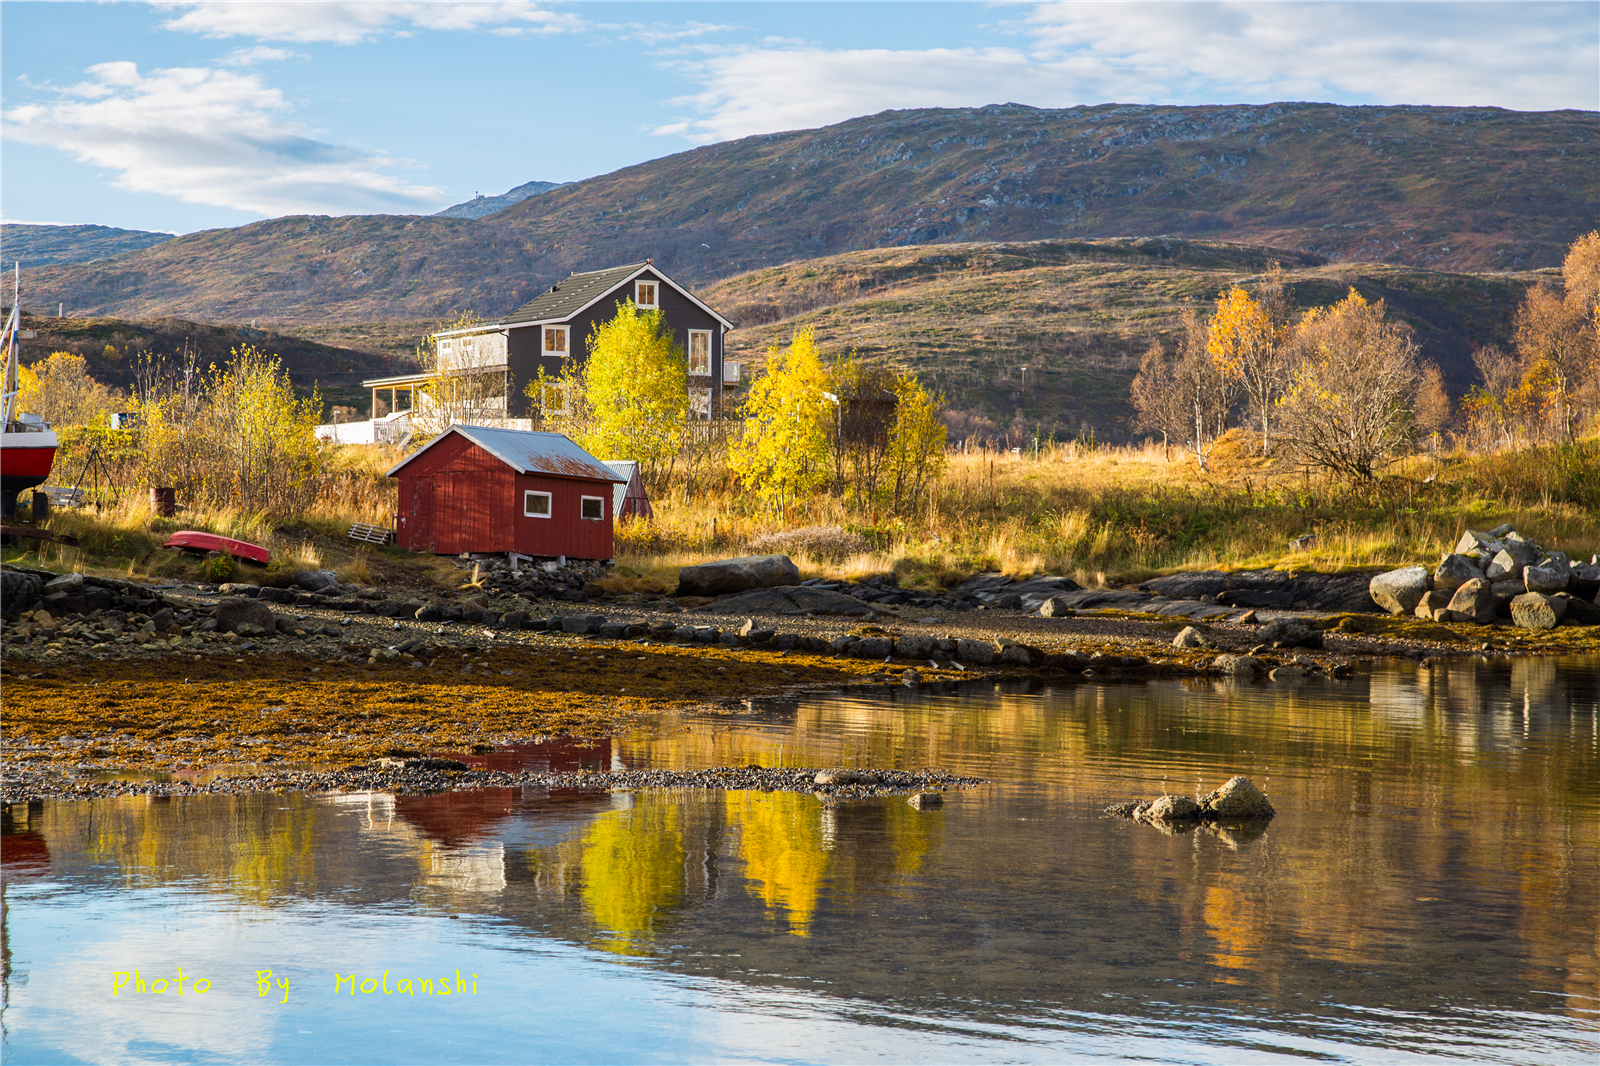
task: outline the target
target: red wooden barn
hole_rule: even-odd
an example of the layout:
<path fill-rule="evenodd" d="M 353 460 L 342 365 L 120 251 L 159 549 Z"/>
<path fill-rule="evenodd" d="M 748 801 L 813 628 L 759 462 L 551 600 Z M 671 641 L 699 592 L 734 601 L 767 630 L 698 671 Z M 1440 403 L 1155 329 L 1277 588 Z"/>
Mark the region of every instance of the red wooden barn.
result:
<path fill-rule="evenodd" d="M 397 544 L 413 550 L 440 554 L 517 552 L 523 555 L 607 560 L 613 557 L 613 487 L 621 478 L 563 434 L 455 425 L 387 472 L 399 482 Z"/>

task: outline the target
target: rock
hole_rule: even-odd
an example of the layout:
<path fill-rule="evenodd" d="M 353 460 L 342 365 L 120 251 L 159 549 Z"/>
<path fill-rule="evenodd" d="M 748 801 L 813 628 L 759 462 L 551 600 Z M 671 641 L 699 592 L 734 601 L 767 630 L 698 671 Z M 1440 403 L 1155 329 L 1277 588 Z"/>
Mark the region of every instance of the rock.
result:
<path fill-rule="evenodd" d="M 82 589 L 85 583 L 83 575 L 78 572 L 71 572 L 54 578 L 45 583 L 43 587 L 44 594 L 59 593 L 71 594 Z"/>
<path fill-rule="evenodd" d="M 1276 813 L 1265 794 L 1245 776 L 1235 776 L 1218 789 L 1200 798 L 1199 803 L 1206 813 L 1220 819 L 1271 819 Z"/>
<path fill-rule="evenodd" d="M 980 666 L 988 666 L 993 664 L 996 658 L 995 646 L 991 642 L 963 638 L 956 640 L 954 657 L 962 663 Z"/>
<path fill-rule="evenodd" d="M 1309 676 L 1309 671 L 1302 667 L 1293 665 L 1286 665 L 1272 669 L 1268 675 L 1269 681 L 1280 682 L 1301 679 Z"/>
<path fill-rule="evenodd" d="M 1169 821 L 1190 820 L 1198 818 L 1202 812 L 1201 806 L 1187 797 L 1175 795 L 1164 795 L 1151 802 L 1140 811 L 1137 817 L 1146 821 Z"/>
<path fill-rule="evenodd" d="M 310 592 L 336 588 L 338 584 L 337 574 L 330 570 L 299 571 L 293 575 L 293 582 L 298 588 Z"/>
<path fill-rule="evenodd" d="M 586 616 L 571 615 L 560 618 L 560 628 L 562 632 L 572 634 L 586 634 L 590 632 L 590 622 Z"/>
<path fill-rule="evenodd" d="M 1484 572 L 1467 556 L 1455 553 L 1444 555 L 1433 573 L 1432 587 L 1436 590 L 1454 591 L 1467 582 L 1472 580 L 1484 578 Z"/>
<path fill-rule="evenodd" d="M 507 628 L 518 629 L 528 620 L 528 616 L 526 612 L 517 610 L 504 613 L 500 620 L 500 625 Z"/>
<path fill-rule="evenodd" d="M 1042 667 L 1047 659 L 1043 650 L 1019 643 L 1012 643 L 1001 649 L 1000 660 L 1003 664 L 1031 669 Z"/>
<path fill-rule="evenodd" d="M 460 604 L 460 619 L 465 622 L 472 623 L 478 623 L 483 621 L 486 613 L 480 604 L 468 601 Z"/>
<path fill-rule="evenodd" d="M 441 758 L 424 757 L 404 759 L 403 768 L 409 770 L 448 771 L 468 771 L 469 765 L 456 760 Z"/>
<path fill-rule="evenodd" d="M 917 810 L 925 810 L 942 807 L 944 803 L 943 795 L 937 793 L 917 793 L 907 798 L 907 803 Z"/>
<path fill-rule="evenodd" d="M 36 575 L 9 571 L 0 572 L 0 609 L 7 614 L 19 614 L 33 609 L 42 597 L 43 583 L 42 579 Z"/>
<path fill-rule="evenodd" d="M 1457 589 L 1446 607 L 1448 621 L 1471 622 L 1486 625 L 1494 621 L 1496 613 L 1496 603 L 1491 583 L 1485 579 L 1475 579 L 1464 584 Z"/>
<path fill-rule="evenodd" d="M 242 597 L 225 597 L 218 602 L 213 616 L 218 632 L 240 632 L 239 625 L 250 625 L 259 627 L 261 633 L 271 632 L 276 630 L 276 617 L 268 606 L 259 600 Z"/>
<path fill-rule="evenodd" d="M 680 571 L 677 595 L 715 596 L 753 589 L 797 585 L 801 582 L 798 568 L 787 556 L 774 554 L 721 560 L 684 568 Z"/>
<path fill-rule="evenodd" d="M 181 630 L 181 626 L 170 607 L 165 607 L 151 615 L 150 621 L 154 626 L 156 632 L 164 633 L 176 630 Z"/>
<path fill-rule="evenodd" d="M 270 602 L 282 604 L 294 604 L 297 594 L 292 590 L 267 587 L 262 587 L 258 593 L 258 598 Z"/>
<path fill-rule="evenodd" d="M 746 618 L 743 623 L 737 631 L 738 635 L 742 637 L 748 637 L 757 628 L 753 618 Z"/>
<path fill-rule="evenodd" d="M 887 659 L 893 654 L 894 642 L 892 638 L 867 636 L 856 640 L 849 650 L 852 656 L 864 659 Z"/>
<path fill-rule="evenodd" d="M 1305 647 L 1315 649 L 1323 648 L 1323 636 L 1322 632 L 1294 619 L 1279 619 L 1263 627 L 1258 634 L 1258 639 L 1279 648 Z"/>
<path fill-rule="evenodd" d="M 1563 619 L 1567 606 L 1567 598 L 1550 596 L 1535 592 L 1528 592 L 1514 598 L 1511 602 L 1512 621 L 1519 627 L 1532 630 L 1551 629 L 1556 627 Z"/>
<path fill-rule="evenodd" d="M 920 685 L 921 681 L 921 674 L 914 668 L 909 668 L 902 673 L 901 678 L 901 683 L 907 687 L 916 687 Z"/>
<path fill-rule="evenodd" d="M 1442 590 L 1433 590 L 1425 594 L 1413 612 L 1416 617 L 1429 620 L 1434 618 L 1436 612 L 1447 609 L 1454 593 Z"/>
<path fill-rule="evenodd" d="M 1590 626 L 1600 625 L 1600 605 L 1580 597 L 1562 594 L 1552 598 L 1564 601 L 1565 605 L 1562 620 L 1563 625 Z"/>
<path fill-rule="evenodd" d="M 933 654 L 937 642 L 934 637 L 924 634 L 913 634 L 896 638 L 896 654 L 905 658 L 919 660 L 929 658 Z"/>
<path fill-rule="evenodd" d="M 1411 613 L 1429 589 L 1428 573 L 1424 567 L 1414 566 L 1386 572 L 1372 578 L 1368 585 L 1370 598 L 1381 607 L 1396 615 Z"/>
<path fill-rule="evenodd" d="M 696 639 L 699 643 L 706 644 L 713 644 L 718 642 L 721 635 L 719 630 L 714 627 L 695 626 Z"/>
<path fill-rule="evenodd" d="M 264 637 L 270 632 L 276 632 L 276 621 L 270 629 L 259 624 L 248 622 L 242 622 L 237 624 L 232 631 L 241 637 L 252 638 Z"/>
<path fill-rule="evenodd" d="M 1566 591 L 1569 581 L 1570 569 L 1564 565 L 1531 565 L 1524 567 L 1522 573 L 1524 584 L 1528 592 L 1550 594 Z"/>
<path fill-rule="evenodd" d="M 219 586 L 219 592 L 223 595 L 240 595 L 250 597 L 257 597 L 260 592 L 260 586 L 251 584 L 239 583 L 225 583 Z"/>
<path fill-rule="evenodd" d="M 771 642 L 776 635 L 775 630 L 768 628 L 757 628 L 750 631 L 745 637 L 752 645 L 763 645 Z"/>
<path fill-rule="evenodd" d="M 423 622 L 438 622 L 443 620 L 443 611 L 436 605 L 425 605 L 414 612 L 413 617 L 417 620 Z"/>
<path fill-rule="evenodd" d="M 1213 645 L 1200 630 L 1193 626 L 1186 626 L 1173 639 L 1173 647 L 1181 649 L 1199 649 L 1208 648 Z"/>
<path fill-rule="evenodd" d="M 813 780 L 816 785 L 877 785 L 880 779 L 874 773 L 848 768 L 834 768 L 818 771 Z"/>
<path fill-rule="evenodd" d="M 1497 536 L 1469 529 L 1463 535 L 1454 549 L 1455 553 L 1471 555 L 1481 554 L 1491 559 L 1497 552 L 1504 550 L 1504 544 Z"/>
<path fill-rule="evenodd" d="M 1520 577 L 1521 569 L 1524 564 L 1519 564 L 1510 551 L 1503 548 L 1493 556 L 1485 569 L 1485 576 L 1492 582 L 1501 580 L 1511 577 Z"/>
<path fill-rule="evenodd" d="M 841 635 L 826 642 L 827 651 L 837 654 L 841 654 L 847 651 L 857 638 L 847 635 Z"/>
<path fill-rule="evenodd" d="M 1070 617 L 1077 613 L 1062 597 L 1052 597 L 1045 600 L 1038 609 L 1039 616 L 1047 618 Z"/>
<path fill-rule="evenodd" d="M 1210 665 L 1214 671 L 1225 676 L 1244 678 L 1253 678 L 1260 674 L 1264 665 L 1255 657 L 1230 654 L 1219 655 Z"/>
<path fill-rule="evenodd" d="M 1502 539 L 1507 551 L 1515 558 L 1519 567 L 1536 564 L 1544 553 L 1541 545 L 1513 531 L 1505 535 Z"/>
<path fill-rule="evenodd" d="M 1503 615 L 1509 611 L 1509 604 L 1512 599 L 1526 591 L 1520 577 L 1513 579 L 1492 582 L 1491 591 L 1494 596 L 1499 613 Z"/>

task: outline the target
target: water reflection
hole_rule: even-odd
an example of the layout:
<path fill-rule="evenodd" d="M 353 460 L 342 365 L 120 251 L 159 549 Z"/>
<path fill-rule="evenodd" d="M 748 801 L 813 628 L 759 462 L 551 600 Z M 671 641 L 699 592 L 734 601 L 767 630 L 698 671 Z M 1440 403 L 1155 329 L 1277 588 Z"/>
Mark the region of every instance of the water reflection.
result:
<path fill-rule="evenodd" d="M 890 799 L 828 806 L 808 795 L 750 792 L 618 793 L 505 789 L 438 795 L 253 796 L 13 805 L 5 810 L 3 861 L 9 885 L 8 954 L 19 913 L 57 922 L 69 908 L 86 908 L 93 921 L 53 942 L 29 941 L 31 984 L 8 983 L 7 1031 L 42 1033 L 40 995 L 76 1003 L 73 1024 L 99 1026 L 108 1007 L 67 987 L 94 943 L 89 927 L 112 918 L 154 967 L 171 945 L 137 932 L 162 928 L 176 910 L 257 915 L 282 943 L 296 980 L 321 981 L 332 954 L 401 970 L 430 949 L 408 932 L 420 918 L 460 914 L 492 920 L 456 945 L 519 986 L 551 980 L 550 944 L 634 964 L 598 981 L 657 981 L 684 973 L 751 994 L 783 990 L 845 1004 L 854 1044 L 894 1057 L 900 1030 L 938 1031 L 943 1058 L 964 1041 L 1025 1040 L 1076 1053 L 1195 1057 L 1190 1041 L 1238 1049 L 1348 1054 L 1354 1046 L 1417 1053 L 1528 1061 L 1590 1060 L 1600 1048 L 1600 739 L 1595 731 L 1600 664 L 1591 659 L 1397 666 L 1349 683 L 1275 688 L 1191 682 L 804 699 L 740 719 L 706 718 L 691 732 L 589 745 L 493 752 L 480 762 L 571 768 L 771 764 L 951 767 L 995 782 L 927 811 Z M 1098 816 L 1112 800 L 1208 789 L 1238 771 L 1267 786 L 1280 816 L 1266 828 L 1170 833 Z M 701 1046 L 700 1056 L 770 1057 L 768 1048 L 723 1007 L 710 1007 L 725 1043 Z M 358 1026 L 340 1058 L 387 1061 L 410 1047 Z M 603 1025 L 617 988 L 572 1006 L 578 1027 Z M 514 1058 L 485 1037 L 466 1036 L 469 1058 Z M 225 930 L 210 929 L 219 966 L 241 952 Z M 167 1031 L 184 1059 L 218 1052 Z M 263 1034 L 269 1060 L 294 1057 L 276 1031 Z M 593 1037 L 566 1057 L 595 1057 Z M 623 1045 L 611 1057 L 650 1057 Z"/>

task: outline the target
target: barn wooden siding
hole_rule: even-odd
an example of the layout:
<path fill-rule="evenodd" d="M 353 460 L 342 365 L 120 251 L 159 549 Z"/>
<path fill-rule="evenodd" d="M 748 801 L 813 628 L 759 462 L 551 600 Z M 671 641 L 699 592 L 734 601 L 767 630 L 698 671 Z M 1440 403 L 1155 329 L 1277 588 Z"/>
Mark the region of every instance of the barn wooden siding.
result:
<path fill-rule="evenodd" d="M 709 389 L 711 393 L 711 411 L 720 412 L 723 386 L 723 329 L 720 321 L 694 303 L 654 272 L 647 270 L 637 277 L 616 287 L 582 313 L 559 324 L 570 325 L 568 344 L 569 358 L 587 358 L 587 341 L 596 325 L 614 317 L 618 301 L 633 298 L 636 281 L 654 281 L 658 287 L 658 307 L 662 310 L 676 342 L 687 360 L 690 329 L 711 331 L 711 375 L 689 377 L 690 390 Z M 526 386 L 537 378 L 540 366 L 551 379 L 560 376 L 568 360 L 541 356 L 542 330 L 540 326 L 514 326 L 508 329 L 506 362 L 509 370 L 507 391 L 508 417 L 527 418 L 532 416 L 532 402 L 524 393 Z"/>
<path fill-rule="evenodd" d="M 398 471 L 399 518 L 397 544 L 411 550 L 440 554 L 516 552 L 530 556 L 605 559 L 613 558 L 613 482 L 518 472 L 465 437 L 452 434 L 417 456 Z M 550 519 L 524 516 L 523 493 L 530 490 L 552 493 Z M 583 495 L 601 498 L 602 521 L 582 520 L 580 510 Z"/>

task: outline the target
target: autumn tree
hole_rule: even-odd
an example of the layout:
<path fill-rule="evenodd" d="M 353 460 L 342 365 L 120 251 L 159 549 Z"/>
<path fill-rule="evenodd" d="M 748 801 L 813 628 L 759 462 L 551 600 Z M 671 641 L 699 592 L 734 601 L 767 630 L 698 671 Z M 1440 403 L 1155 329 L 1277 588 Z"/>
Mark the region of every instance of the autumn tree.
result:
<path fill-rule="evenodd" d="M 1236 376 L 1221 372 L 1211 355 L 1207 328 L 1190 307 L 1182 312 L 1183 333 L 1175 356 L 1169 359 L 1159 343 L 1147 349 L 1131 391 L 1139 427 L 1162 432 L 1164 439 L 1178 439 L 1194 456 L 1201 470 L 1209 469 L 1209 458 L 1217 439 L 1227 428 L 1240 394 Z"/>
<path fill-rule="evenodd" d="M 1339 304 L 1306 312 L 1295 332 L 1286 392 L 1277 403 L 1282 436 L 1302 462 L 1340 475 L 1371 481 L 1380 465 L 1409 442 L 1413 428 L 1413 405 L 1420 376 L 1415 345 L 1405 328 L 1386 319 L 1383 300 L 1370 304 L 1352 288 Z"/>
<path fill-rule="evenodd" d="M 744 435 L 730 447 L 730 464 L 742 480 L 783 510 L 799 498 L 810 495 L 829 481 L 828 421 L 837 418 L 834 404 L 827 398 L 829 379 L 819 357 L 811 329 L 796 332 L 788 348 L 769 347 L 764 372 L 752 382 L 742 410 L 745 422 Z"/>
<path fill-rule="evenodd" d="M 1542 284 L 1530 290 L 1517 314 L 1515 340 L 1521 363 L 1524 387 L 1539 398 L 1546 423 L 1559 440 L 1573 440 L 1585 414 L 1600 406 L 1600 274 L 1600 232 L 1592 232 L 1574 241 L 1563 264 L 1564 291 Z"/>
<path fill-rule="evenodd" d="M 1132 425 L 1135 430 L 1160 434 L 1165 455 L 1170 458 L 1170 440 L 1186 440 L 1184 429 L 1187 418 L 1182 391 L 1178 388 L 1174 368 L 1164 345 L 1158 341 L 1152 343 L 1142 355 L 1139 369 L 1131 385 L 1130 398 L 1136 413 Z"/>
<path fill-rule="evenodd" d="M 889 504 L 893 510 L 903 512 L 918 506 L 931 485 L 939 480 L 948 466 L 946 450 L 946 430 L 941 417 L 944 400 L 942 396 L 928 391 L 913 374 L 906 372 L 894 376 L 894 423 L 889 436 L 885 474 Z"/>
<path fill-rule="evenodd" d="M 1420 429 L 1429 434 L 1434 441 L 1442 440 L 1443 433 L 1451 425 L 1454 407 L 1445 384 L 1440 368 L 1433 361 L 1422 364 L 1414 408 L 1415 422 Z"/>
<path fill-rule="evenodd" d="M 40 415 L 46 422 L 59 427 L 92 425 L 111 412 L 118 402 L 118 394 L 90 377 L 87 372 L 87 360 L 71 352 L 54 352 L 46 359 L 31 366 L 19 366 L 17 370 L 18 395 L 16 409 Z"/>
<path fill-rule="evenodd" d="M 1258 287 L 1259 299 L 1236 285 L 1218 299 L 1208 325 L 1207 350 L 1220 372 L 1237 380 L 1260 427 L 1263 455 L 1270 451 L 1270 417 L 1285 380 L 1284 351 L 1288 337 L 1289 317 L 1286 287 L 1280 265 L 1273 263 Z"/>
<path fill-rule="evenodd" d="M 689 410 L 686 359 L 661 310 L 641 311 L 631 299 L 619 302 L 614 317 L 595 325 L 587 341 L 588 357 L 581 370 L 581 391 L 589 423 L 577 439 L 585 449 L 597 455 L 637 461 L 645 483 L 653 488 L 663 486 L 683 445 Z"/>

